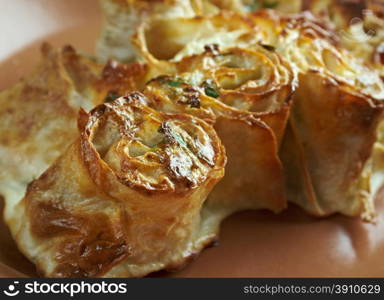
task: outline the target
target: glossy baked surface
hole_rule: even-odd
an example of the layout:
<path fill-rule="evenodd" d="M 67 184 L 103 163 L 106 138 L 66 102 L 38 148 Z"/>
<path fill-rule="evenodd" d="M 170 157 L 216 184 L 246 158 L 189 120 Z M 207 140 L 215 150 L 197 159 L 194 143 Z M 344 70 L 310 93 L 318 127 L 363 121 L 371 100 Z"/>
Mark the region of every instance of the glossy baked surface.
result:
<path fill-rule="evenodd" d="M 278 216 L 265 212 L 247 212 L 230 217 L 223 225 L 221 236 L 221 247 L 206 250 L 201 254 L 200 258 L 181 272 L 174 274 L 178 276 L 343 276 L 384 276 L 384 267 L 376 263 L 384 249 L 384 237 L 383 208 L 379 201 L 377 207 L 379 217 L 376 225 L 362 223 L 359 219 L 350 219 L 338 216 L 322 220 L 310 218 L 297 208 L 292 208 Z M 1 89 L 8 87 L 22 74 L 26 74 L 38 57 L 37 51 L 30 51 L 37 48 L 42 40 L 53 41 L 57 46 L 69 43 L 81 49 L 92 50 L 98 30 L 98 12 L 86 9 L 93 6 L 93 1 L 67 1 L 63 10 L 61 1 L 33 1 L 37 8 L 41 4 L 43 8 L 30 11 L 27 18 L 30 23 L 35 13 L 36 18 L 32 21 L 41 23 L 30 29 L 35 31 L 36 40 L 27 40 L 35 35 L 22 33 L 26 23 L 20 22 L 30 1 L 17 0 L 12 2 L 2 0 L 0 4 L 10 7 L 14 21 L 19 20 L 10 34 L 3 37 L 11 37 L 12 42 L 4 42 L 9 49 L 1 49 L 2 68 L 0 84 Z M 1 234 L 1 260 L 16 270 L 32 275 L 32 268 L 14 251 L 14 247 L 4 230 Z M 1 22 L 14 23 L 6 18 L 0 18 Z M 83 19 L 84 11 L 89 12 L 89 17 Z M 71 29 L 66 26 L 70 23 L 74 24 Z M 4 274 L 8 274 L 9 270 L 4 269 Z M 88 37 L 85 41 L 84 36 Z"/>

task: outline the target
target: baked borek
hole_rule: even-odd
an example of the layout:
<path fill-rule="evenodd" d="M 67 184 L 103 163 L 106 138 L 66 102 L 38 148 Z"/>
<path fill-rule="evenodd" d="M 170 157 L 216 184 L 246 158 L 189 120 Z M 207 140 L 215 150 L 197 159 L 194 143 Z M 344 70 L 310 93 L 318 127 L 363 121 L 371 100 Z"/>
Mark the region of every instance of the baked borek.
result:
<path fill-rule="evenodd" d="M 192 116 L 181 114 L 170 115 L 157 112 L 142 104 L 147 102 L 142 94 L 132 93 L 127 97 L 118 99 L 96 107 L 89 114 L 81 110 L 78 121 L 79 133 L 75 142 L 37 179 L 30 184 L 24 199 L 13 209 L 14 218 L 10 223 L 10 227 L 21 251 L 34 263 L 43 275 L 53 277 L 93 277 L 97 276 L 118 277 L 143 276 L 151 272 L 163 269 L 174 269 L 184 265 L 187 260 L 199 252 L 216 238 L 218 224 L 212 220 L 218 212 L 211 211 L 207 216 L 204 212 L 204 202 L 209 192 L 223 176 L 226 159 L 224 149 L 213 128 L 205 122 Z"/>
<path fill-rule="evenodd" d="M 295 94 L 288 127 L 280 154 L 285 165 L 289 201 L 296 203 L 314 215 L 325 216 L 338 212 L 351 216 L 359 216 L 370 221 L 374 219 L 374 200 L 377 192 L 383 183 L 383 151 L 382 140 L 379 136 L 378 129 L 383 116 L 383 102 L 372 97 L 365 95 L 357 88 L 349 85 L 319 71 L 313 70 L 300 75 L 300 84 Z"/>
<path fill-rule="evenodd" d="M 286 207 L 283 171 L 278 154 L 280 142 L 284 134 L 289 112 L 291 95 L 295 88 L 296 81 L 291 68 L 271 49 L 266 49 L 261 46 L 255 46 L 251 49 L 232 48 L 221 52 L 218 47 L 211 46 L 202 54 L 184 58 L 180 62 L 173 64 L 177 74 L 170 76 L 160 76 L 150 81 L 144 90 L 149 100 L 149 105 L 159 110 L 173 113 L 182 112 L 197 116 L 213 124 L 227 151 L 228 163 L 225 176 L 209 196 L 209 204 L 231 213 L 246 209 L 269 209 L 277 213 Z"/>
<path fill-rule="evenodd" d="M 163 19 L 180 17 L 184 17 L 188 18 L 196 16 L 194 1 L 186 0 L 162 0 L 158 1 L 142 0 L 99 0 L 104 16 L 104 25 L 102 29 L 101 36 L 97 45 L 97 53 L 100 58 L 104 60 L 111 58 L 124 62 L 132 61 L 136 56 L 135 51 L 131 43 L 131 37 L 141 23 L 148 19 Z"/>
<path fill-rule="evenodd" d="M 384 85 L 379 72 L 364 64 L 340 46 L 332 36 L 324 34 L 322 28 L 304 16 L 297 18 L 289 18 L 282 21 L 290 24 L 283 32 L 276 50 L 294 66 L 299 75 L 298 88 L 294 95 L 293 106 L 290 117 L 290 122 L 281 154 L 285 163 L 289 201 L 297 203 L 313 214 L 323 216 L 337 212 L 354 216 L 359 215 L 368 220 L 372 220 L 374 208 L 372 201 L 379 187 L 377 183 L 379 172 L 372 162 L 378 160 L 373 157 L 380 156 L 381 142 L 378 131 L 382 117 L 384 94 Z"/>

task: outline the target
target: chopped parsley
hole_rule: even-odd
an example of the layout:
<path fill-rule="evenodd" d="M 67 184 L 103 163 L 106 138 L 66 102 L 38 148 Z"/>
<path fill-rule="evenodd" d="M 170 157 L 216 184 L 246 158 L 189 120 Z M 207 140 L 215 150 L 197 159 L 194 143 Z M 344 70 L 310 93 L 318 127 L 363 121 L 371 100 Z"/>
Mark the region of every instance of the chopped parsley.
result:
<path fill-rule="evenodd" d="M 245 7 L 249 11 L 254 11 L 258 10 L 262 8 L 272 8 L 270 9 L 277 7 L 279 3 L 276 1 L 277 2 L 263 1 L 257 0 L 253 0 L 253 2 Z"/>
<path fill-rule="evenodd" d="M 221 95 L 220 94 L 216 85 L 212 80 L 207 80 L 203 82 L 202 86 L 204 89 L 204 91 L 205 95 L 206 95 L 213 98 L 217 98 Z"/>
<path fill-rule="evenodd" d="M 166 75 L 162 75 L 148 81 L 146 84 L 150 84 L 152 82 L 159 82 L 160 84 L 164 84 L 169 86 L 172 87 L 180 87 L 181 85 L 186 83 L 182 78 L 178 77 L 173 77 Z"/>
<path fill-rule="evenodd" d="M 211 87 L 207 86 L 208 87 L 205 87 L 204 91 L 207 96 L 214 98 L 218 98 L 220 96 L 219 92 L 215 89 Z"/>
<path fill-rule="evenodd" d="M 267 2 L 269 1 L 263 3 L 263 5 L 264 8 L 269 8 L 271 9 L 277 7 L 279 3 L 277 2 Z"/>
<path fill-rule="evenodd" d="M 166 84 L 172 87 L 177 87 L 181 86 L 184 82 L 183 79 L 179 78 L 176 78 L 172 79 L 168 79 L 166 82 Z"/>

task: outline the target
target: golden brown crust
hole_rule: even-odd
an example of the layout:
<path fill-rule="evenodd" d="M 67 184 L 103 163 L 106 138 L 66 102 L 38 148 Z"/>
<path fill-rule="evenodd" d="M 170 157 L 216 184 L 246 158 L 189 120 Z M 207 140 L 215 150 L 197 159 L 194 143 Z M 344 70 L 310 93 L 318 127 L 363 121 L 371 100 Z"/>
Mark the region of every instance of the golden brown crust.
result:
<path fill-rule="evenodd" d="M 0 101 L 1 105 L 0 112 L 0 150 L 2 158 L 0 162 L 1 169 L 0 176 L 0 192 L 6 199 L 7 204 L 5 213 L 8 220 L 15 218 L 12 207 L 20 200 L 29 182 L 40 175 L 62 152 L 76 137 L 76 124 L 77 112 L 80 107 L 88 109 L 94 106 L 93 91 L 93 85 L 101 69 L 99 65 L 87 58 L 80 55 L 71 47 L 67 46 L 59 50 L 55 50 L 45 43 L 42 48 L 42 60 L 38 67 L 31 74 L 9 89 L 0 93 Z"/>
<path fill-rule="evenodd" d="M 295 77 L 289 65 L 271 48 L 256 45 L 246 50 L 241 48 L 230 48 L 223 51 L 216 45 L 206 46 L 205 53 L 184 58 L 178 62 L 170 65 L 169 70 L 175 69 L 176 76 L 161 76 L 150 81 L 143 92 L 148 96 L 149 105 L 159 110 L 173 113 L 184 112 L 204 119 L 213 124 L 224 144 L 229 158 L 226 175 L 210 195 L 209 205 L 219 210 L 225 210 L 229 213 L 245 209 L 267 208 L 277 212 L 285 208 L 286 204 L 285 199 L 282 165 L 278 156 L 279 145 L 284 133 L 291 103 L 290 99 L 296 84 Z"/>
<path fill-rule="evenodd" d="M 69 237 L 56 246 L 58 250 L 56 253 L 57 266 L 54 271 L 57 277 L 92 277 L 104 273 L 129 255 L 129 247 L 125 239 L 124 226 L 112 224 L 109 218 L 105 213 L 95 213 L 88 216 L 83 214 L 76 215 L 59 207 L 54 203 L 32 203 L 28 209 L 31 222 L 31 234 L 43 242 L 45 239 L 54 238 L 61 235 Z M 44 274 L 45 270 L 39 270 Z M 124 225 L 123 219 L 121 224 Z"/>
<path fill-rule="evenodd" d="M 122 64 L 112 60 L 109 60 L 105 65 L 99 77 L 95 83 L 94 86 L 96 92 L 97 102 L 98 103 L 110 102 L 122 96 L 125 96 L 134 91 L 142 90 L 145 84 L 148 80 L 149 73 L 149 69 L 148 65 L 141 63 L 134 63 Z"/>
<path fill-rule="evenodd" d="M 372 154 L 374 144 L 377 138 L 377 129 L 382 116 L 383 104 L 368 97 L 351 92 L 350 87 L 324 76 L 319 72 L 313 71 L 301 76 L 299 87 L 294 97 L 294 104 L 291 113 L 289 131 L 285 138 L 281 152 L 287 171 L 287 177 L 289 196 L 290 201 L 297 203 L 313 214 L 318 215 L 329 215 L 336 212 L 341 212 L 347 215 L 362 215 L 369 220 L 373 217 L 371 190 L 366 185 L 363 170 Z"/>
<path fill-rule="evenodd" d="M 181 265 L 192 253 L 197 253 L 208 244 L 218 227 L 216 222 L 210 230 L 201 231 L 203 220 L 200 215 L 206 196 L 223 175 L 223 170 L 226 160 L 224 149 L 212 127 L 203 121 L 187 115 L 170 115 L 159 113 L 145 106 L 145 97 L 138 93 L 132 93 L 128 97 L 120 98 L 97 107 L 89 113 L 82 111 L 79 117 L 79 138 L 44 174 L 30 184 L 25 197 L 16 209 L 29 220 L 24 224 L 14 224 L 15 234 L 21 249 L 46 276 L 62 277 L 127 276 L 143 276 L 150 272 L 173 266 Z M 41 251 L 34 252 L 38 244 Z M 223 218 L 218 216 L 218 222 Z M 29 236 L 24 241 L 23 236 Z"/>
<path fill-rule="evenodd" d="M 355 6 L 341 6 L 334 1 L 278 1 L 272 6 L 281 11 L 298 12 L 307 6 L 317 17 L 307 12 L 287 16 L 265 8 L 269 1 L 252 2 L 239 0 L 220 1 L 178 0 L 141 1 L 103 0 L 107 21 L 100 44 L 103 58 L 114 57 L 122 61 L 140 58 L 140 62 L 122 65 L 111 60 L 102 68 L 66 46 L 60 53 L 44 47 L 45 63 L 31 78 L 0 96 L 4 103 L 1 130 L 13 125 L 18 128 L 0 137 L 0 149 L 9 159 L 13 150 L 28 162 L 36 163 L 33 171 L 24 172 L 25 161 L 19 162 L 15 172 L 9 172 L 0 187 L 7 197 L 7 220 L 21 249 L 38 267 L 44 275 L 57 277 L 142 276 L 152 271 L 181 267 L 216 238 L 220 221 L 227 215 L 239 210 L 265 208 L 278 212 L 286 207 L 285 176 L 288 198 L 312 214 L 323 216 L 338 212 L 371 220 L 374 214 L 373 196 L 377 190 L 372 183 L 381 181 L 383 155 L 382 116 L 384 93 L 382 61 L 382 5 L 374 1 L 362 2 Z M 374 29 L 377 34 L 364 46 L 354 47 L 347 41 L 356 26 L 347 23 L 354 17 L 362 18 L 361 30 Z M 40 175 L 78 135 L 73 120 L 79 107 L 86 105 L 85 109 L 104 102 L 89 113 L 81 109 L 78 121 L 79 137 L 44 174 L 30 184 L 23 200 L 19 203 L 22 191 L 31 179 Z M 229 159 L 225 177 L 219 182 L 224 173 L 225 154 L 216 132 L 225 146 Z M 368 19 L 357 6 L 372 8 L 373 14 Z M 36 150 L 37 146 L 45 148 L 48 155 Z M 3 160 L 4 169 L 9 170 L 11 165 Z M 22 101 L 26 109 L 22 114 L 19 108 Z M 144 89 L 144 94 L 130 92 Z M 4 101 L 15 98 L 15 104 Z"/>

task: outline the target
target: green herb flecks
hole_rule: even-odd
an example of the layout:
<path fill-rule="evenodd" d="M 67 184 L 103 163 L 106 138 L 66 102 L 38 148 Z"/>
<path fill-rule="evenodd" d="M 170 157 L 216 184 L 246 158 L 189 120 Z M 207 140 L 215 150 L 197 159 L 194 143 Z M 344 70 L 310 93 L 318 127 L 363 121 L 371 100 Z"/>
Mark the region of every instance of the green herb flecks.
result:
<path fill-rule="evenodd" d="M 277 7 L 279 3 L 277 1 L 273 2 L 269 1 L 253 0 L 251 4 L 246 5 L 246 9 L 249 11 L 255 11 L 264 8 L 271 8 L 269 9 L 275 8 Z"/>
<path fill-rule="evenodd" d="M 277 2 L 270 2 L 266 1 L 268 2 L 263 2 L 263 7 L 266 8 L 271 8 L 269 9 L 275 8 L 277 7 L 279 3 Z"/>
<path fill-rule="evenodd" d="M 184 83 L 186 83 L 182 80 L 184 79 L 179 78 L 176 78 L 172 79 L 168 79 L 166 82 L 166 84 L 172 87 L 179 87 Z"/>
<path fill-rule="evenodd" d="M 218 98 L 220 96 L 219 92 L 215 89 L 211 87 L 205 87 L 204 91 L 207 96 L 214 98 Z"/>
<path fill-rule="evenodd" d="M 220 95 L 218 88 L 216 84 L 216 83 L 211 80 L 206 80 L 202 83 L 202 88 L 203 86 L 204 90 L 205 95 L 206 95 L 213 98 L 218 98 Z"/>

